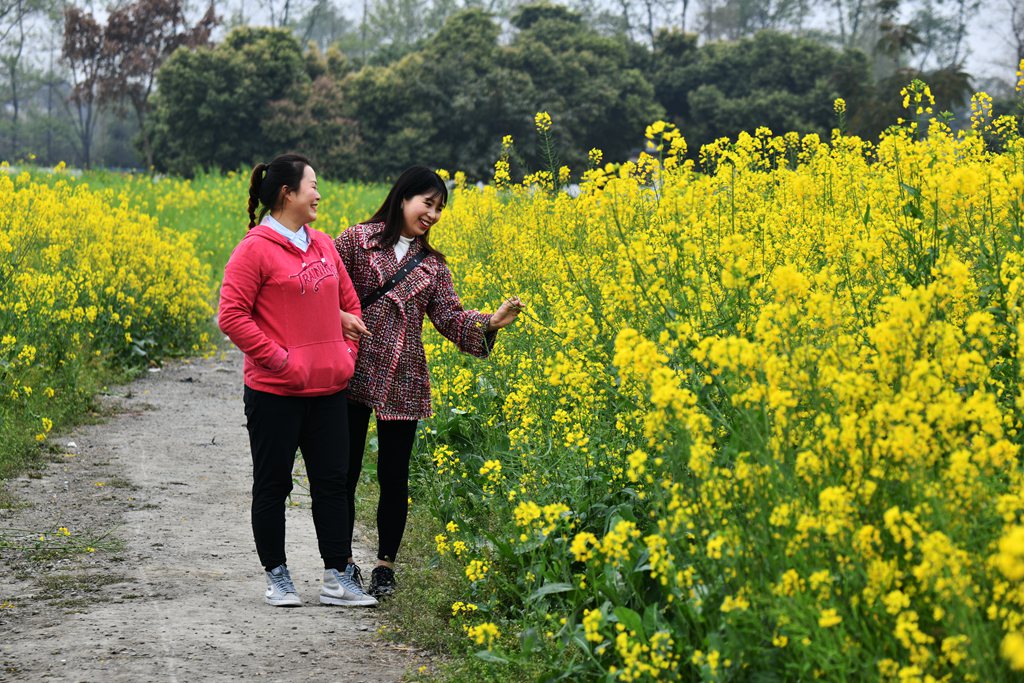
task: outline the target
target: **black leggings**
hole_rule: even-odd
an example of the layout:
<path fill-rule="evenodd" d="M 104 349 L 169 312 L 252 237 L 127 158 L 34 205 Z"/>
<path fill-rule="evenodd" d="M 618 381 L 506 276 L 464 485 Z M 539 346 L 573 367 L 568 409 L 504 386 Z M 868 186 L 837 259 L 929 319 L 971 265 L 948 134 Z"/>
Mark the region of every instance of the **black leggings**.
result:
<path fill-rule="evenodd" d="M 345 479 L 348 468 L 347 400 L 343 392 L 327 396 L 311 397 L 282 396 L 254 390 L 246 386 L 244 390 L 244 404 L 253 462 L 252 528 L 260 561 L 268 571 L 286 562 L 285 547 L 285 503 L 292 489 L 292 472 L 297 448 L 301 450 L 309 480 L 313 520 L 320 551 L 325 567 L 343 570 L 351 551 L 352 526 L 347 516 L 351 508 Z"/>
<path fill-rule="evenodd" d="M 410 458 L 415 439 L 417 420 L 382 420 L 377 418 L 378 450 L 377 472 L 380 491 L 377 513 L 378 541 L 378 560 L 394 562 L 405 530 L 408 508 Z M 359 480 L 370 416 L 372 409 L 362 404 L 348 400 L 348 412 L 350 443 L 347 481 L 350 531 L 355 519 L 355 492 Z"/>

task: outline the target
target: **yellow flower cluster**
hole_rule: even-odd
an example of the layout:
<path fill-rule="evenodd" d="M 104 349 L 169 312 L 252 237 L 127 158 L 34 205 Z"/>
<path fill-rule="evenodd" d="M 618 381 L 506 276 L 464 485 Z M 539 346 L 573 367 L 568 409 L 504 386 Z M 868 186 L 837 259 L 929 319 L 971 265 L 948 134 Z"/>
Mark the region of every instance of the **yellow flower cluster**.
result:
<path fill-rule="evenodd" d="M 549 113 L 545 112 L 538 112 L 535 116 L 535 125 L 538 132 L 542 133 L 546 133 L 550 131 L 552 124 L 552 119 Z"/>
<path fill-rule="evenodd" d="M 451 608 L 453 617 L 462 614 L 469 614 L 478 610 L 478 606 L 476 604 L 459 601 L 453 603 Z"/>
<path fill-rule="evenodd" d="M 667 631 L 658 631 L 652 634 L 647 642 L 640 640 L 636 631 L 630 631 L 620 623 L 616 625 L 615 650 L 621 664 L 610 667 L 608 672 L 616 679 L 629 682 L 636 681 L 665 679 L 669 680 L 678 679 L 679 658 L 674 652 L 675 641 Z"/>
<path fill-rule="evenodd" d="M 500 632 L 498 628 L 495 624 L 488 622 L 480 624 L 466 627 L 466 632 L 469 638 L 478 646 L 482 645 L 487 647 L 490 650 L 494 643 L 500 636 Z"/>
<path fill-rule="evenodd" d="M 446 445 L 440 445 L 434 449 L 432 457 L 435 468 L 436 467 L 438 474 L 452 473 L 456 471 L 461 463 L 460 459 L 450 447 Z"/>
<path fill-rule="evenodd" d="M 490 569 L 490 565 L 485 561 L 473 558 L 465 568 L 465 574 L 468 580 L 472 582 L 481 581 L 485 579 Z"/>
<path fill-rule="evenodd" d="M 26 172 L 13 176 L 5 165 L 0 170 L 0 298 L 0 415 L 4 416 L 0 444 L 13 450 L 16 429 L 40 442 L 48 438 L 60 409 L 54 399 L 63 393 L 71 401 L 97 367 L 136 364 L 168 355 L 204 353 L 211 348 L 208 334 L 212 319 L 213 280 L 211 267 L 200 260 L 195 234 L 178 232 L 160 225 L 157 219 L 143 213 L 110 190 L 93 190 L 59 168 L 36 176 Z M 33 393 L 33 385 L 47 387 Z"/>
<path fill-rule="evenodd" d="M 495 460 L 487 460 L 479 470 L 479 474 L 484 480 L 482 488 L 485 494 L 492 495 L 496 492 L 496 488 L 503 482 L 501 461 Z"/>
<path fill-rule="evenodd" d="M 761 130 L 708 144 L 692 161 L 671 152 L 686 145 L 670 124 L 655 122 L 645 132 L 659 155 L 607 166 L 595 149 L 576 198 L 512 183 L 456 191 L 435 241 L 449 258 L 463 300 L 488 311 L 515 293 L 529 304 L 515 326 L 501 333 L 486 366 L 465 357 L 439 339 L 434 365 L 451 381 L 469 367 L 479 390 L 466 408 L 480 423 L 480 452 L 500 451 L 507 492 L 482 512 L 458 501 L 467 487 L 462 471 L 441 473 L 436 495 L 469 535 L 482 531 L 531 543 L 489 547 L 504 558 L 487 578 L 488 600 L 509 600 L 548 585 L 535 602 L 539 618 L 555 608 L 604 666 L 590 675 L 652 677 L 653 636 L 668 632 L 673 655 L 710 679 L 728 667 L 883 680 L 1007 680 L 1024 662 L 1024 503 L 1020 448 L 1024 433 L 1024 143 L 1012 118 L 993 120 L 988 96 L 974 98 L 975 127 L 955 131 L 931 115 L 934 99 L 926 83 L 914 82 L 901 92 L 910 124 L 869 142 L 834 130 L 831 139 Z M 543 510 L 558 502 L 579 522 L 559 543 L 536 544 L 534 533 L 548 526 Z M 645 618 L 611 637 L 614 610 L 622 605 Z"/>
<path fill-rule="evenodd" d="M 590 642 L 599 643 L 604 640 L 604 636 L 600 631 L 601 626 L 603 619 L 603 615 L 600 610 L 596 609 L 592 610 L 584 610 L 582 622 L 585 634 L 585 639 Z"/>

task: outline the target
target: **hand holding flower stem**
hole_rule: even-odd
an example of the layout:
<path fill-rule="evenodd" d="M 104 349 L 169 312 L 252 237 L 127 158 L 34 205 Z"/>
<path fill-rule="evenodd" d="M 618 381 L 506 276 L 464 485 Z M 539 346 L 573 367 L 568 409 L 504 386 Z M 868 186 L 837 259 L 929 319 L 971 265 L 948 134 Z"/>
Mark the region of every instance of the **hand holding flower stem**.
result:
<path fill-rule="evenodd" d="M 502 328 L 514 322 L 524 305 L 516 295 L 503 301 L 495 313 L 491 317 L 487 325 L 486 331 L 491 332 Z"/>

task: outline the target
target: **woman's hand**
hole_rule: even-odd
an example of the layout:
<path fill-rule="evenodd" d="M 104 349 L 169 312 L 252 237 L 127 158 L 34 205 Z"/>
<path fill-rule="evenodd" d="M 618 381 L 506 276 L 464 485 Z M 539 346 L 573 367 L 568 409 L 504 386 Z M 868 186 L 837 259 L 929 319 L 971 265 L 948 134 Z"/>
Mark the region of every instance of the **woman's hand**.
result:
<path fill-rule="evenodd" d="M 524 306 L 520 299 L 516 295 L 505 300 L 490 318 L 487 327 L 488 332 L 494 331 L 502 328 L 514 322 L 517 317 Z"/>
<path fill-rule="evenodd" d="M 357 341 L 363 336 L 368 337 L 372 336 L 360 317 L 345 311 L 341 311 L 341 322 L 344 335 L 345 338 L 353 341 Z"/>

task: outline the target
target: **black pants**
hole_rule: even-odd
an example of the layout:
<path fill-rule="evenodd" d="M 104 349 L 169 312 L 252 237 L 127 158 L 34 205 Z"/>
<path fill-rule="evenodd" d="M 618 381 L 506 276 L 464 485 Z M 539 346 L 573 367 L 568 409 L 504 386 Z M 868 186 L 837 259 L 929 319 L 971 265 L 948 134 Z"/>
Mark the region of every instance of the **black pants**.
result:
<path fill-rule="evenodd" d="M 320 552 L 326 568 L 344 569 L 351 554 L 351 533 L 350 508 L 346 483 L 349 443 L 347 401 L 344 391 L 329 396 L 307 397 L 280 396 L 244 387 L 244 403 L 253 461 L 252 527 L 259 559 L 267 570 L 286 563 L 285 544 L 285 502 L 292 489 L 292 473 L 296 450 L 301 449 L 309 479 L 313 518 Z"/>
<path fill-rule="evenodd" d="M 409 479 L 409 466 L 418 420 L 383 420 L 377 419 L 378 447 L 377 471 L 380 493 L 377 511 L 378 543 L 378 559 L 390 562 L 395 560 L 405 529 L 408 511 Z M 348 473 L 348 502 L 350 532 L 355 518 L 355 493 L 361 470 L 371 408 L 353 401 L 348 401 L 348 416 L 350 432 L 350 455 Z"/>

